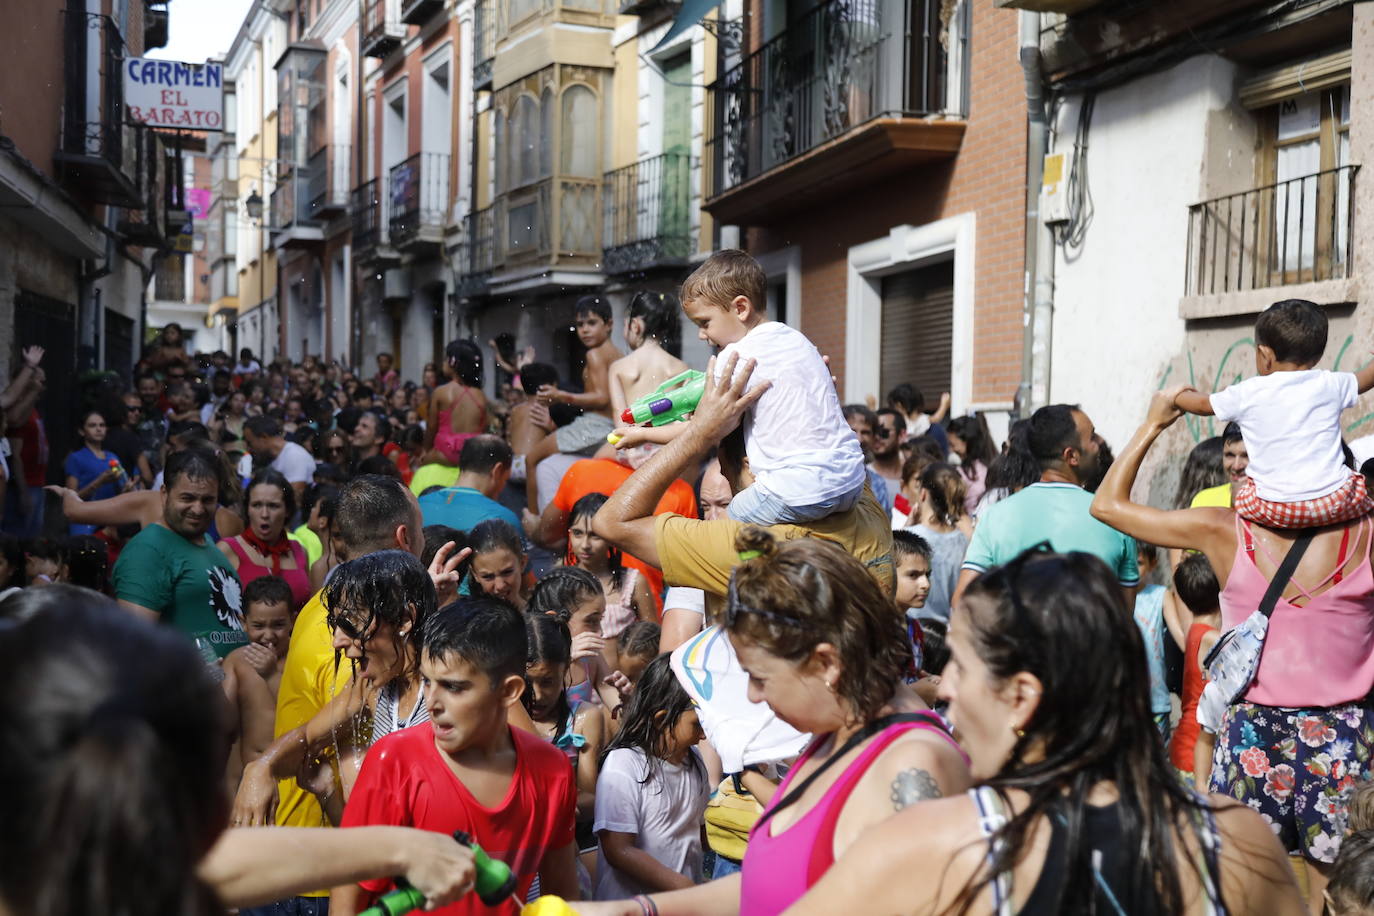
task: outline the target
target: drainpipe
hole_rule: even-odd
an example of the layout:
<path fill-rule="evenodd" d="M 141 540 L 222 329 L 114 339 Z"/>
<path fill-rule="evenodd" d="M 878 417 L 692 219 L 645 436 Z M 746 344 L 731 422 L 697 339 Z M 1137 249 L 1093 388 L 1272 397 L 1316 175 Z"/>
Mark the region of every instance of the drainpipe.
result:
<path fill-rule="evenodd" d="M 1024 75 L 1028 118 L 1027 150 L 1023 326 L 1021 381 L 1016 394 L 1014 414 L 1023 418 L 1048 401 L 1053 310 L 1054 248 L 1052 237 L 1040 219 L 1039 202 L 1044 160 L 1047 151 L 1049 127 L 1039 45 L 1039 14 L 1022 10 L 1019 14 L 1019 56 Z"/>

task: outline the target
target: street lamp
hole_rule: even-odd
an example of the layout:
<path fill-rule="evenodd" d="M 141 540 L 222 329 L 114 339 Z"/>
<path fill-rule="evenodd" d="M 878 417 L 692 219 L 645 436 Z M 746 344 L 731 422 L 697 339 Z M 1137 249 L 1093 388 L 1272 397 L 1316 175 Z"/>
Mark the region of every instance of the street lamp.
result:
<path fill-rule="evenodd" d="M 261 220 L 263 213 L 263 199 L 254 187 L 249 196 L 245 201 L 245 206 L 248 216 L 252 221 L 257 222 Z"/>

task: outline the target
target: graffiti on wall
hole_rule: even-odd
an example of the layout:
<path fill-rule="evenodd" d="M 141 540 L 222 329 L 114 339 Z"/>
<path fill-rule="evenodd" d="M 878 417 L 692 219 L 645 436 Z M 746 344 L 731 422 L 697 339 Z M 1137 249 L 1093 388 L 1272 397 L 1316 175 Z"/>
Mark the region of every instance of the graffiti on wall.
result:
<path fill-rule="evenodd" d="M 1192 348 L 1184 352 L 1183 366 L 1176 359 L 1165 368 L 1158 382 L 1157 390 L 1186 379 L 1188 384 L 1208 392 L 1214 392 L 1241 381 L 1254 373 L 1254 339 L 1250 336 L 1243 336 L 1226 345 L 1214 373 L 1206 372 L 1200 385 Z M 1355 409 L 1356 419 L 1346 424 L 1346 436 L 1348 440 L 1374 432 L 1374 394 L 1367 399 L 1363 397 Z M 1193 444 L 1222 433 L 1224 425 L 1212 417 L 1185 415 L 1182 421 Z M 1374 360 L 1369 358 L 1357 364 L 1359 353 L 1354 351 L 1354 333 L 1345 336 L 1330 367 L 1331 371 L 1358 371 Z M 1343 367 L 1345 360 L 1350 360 L 1350 365 Z"/>

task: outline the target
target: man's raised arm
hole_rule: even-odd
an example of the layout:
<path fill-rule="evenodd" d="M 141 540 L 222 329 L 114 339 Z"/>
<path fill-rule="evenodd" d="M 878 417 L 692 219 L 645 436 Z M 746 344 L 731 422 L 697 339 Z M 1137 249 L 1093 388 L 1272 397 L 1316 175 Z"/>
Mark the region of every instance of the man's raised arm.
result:
<path fill-rule="evenodd" d="M 661 568 L 654 532 L 654 510 L 673 481 L 695 463 L 699 464 L 710 449 L 737 427 L 743 415 L 769 387 L 771 383 L 763 383 L 745 392 L 756 362 L 749 360 L 735 372 L 739 354 L 732 354 L 718 380 L 707 384 L 693 417 L 681 434 L 661 449 L 619 486 L 593 520 L 593 531 L 625 552 Z M 707 379 L 716 378 L 714 357 L 708 366 Z"/>

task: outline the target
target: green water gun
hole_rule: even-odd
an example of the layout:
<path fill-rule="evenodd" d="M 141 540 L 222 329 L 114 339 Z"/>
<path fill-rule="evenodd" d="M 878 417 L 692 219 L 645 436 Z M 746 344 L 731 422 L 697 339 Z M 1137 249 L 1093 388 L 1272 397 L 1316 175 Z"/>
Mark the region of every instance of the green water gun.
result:
<path fill-rule="evenodd" d="M 705 384 L 705 373 L 694 370 L 688 370 L 662 383 L 652 392 L 636 400 L 623 411 L 621 421 L 628 424 L 646 424 L 660 426 L 680 420 L 696 409 L 704 392 Z"/>
<path fill-rule="evenodd" d="M 622 423 L 629 425 L 647 424 L 653 426 L 661 426 L 682 420 L 696 409 L 704 392 L 705 384 L 705 373 L 695 370 L 688 370 L 666 381 L 653 391 L 636 400 L 623 411 L 620 418 Z M 608 436 L 608 441 L 615 445 L 619 438 L 613 433 Z"/>
<path fill-rule="evenodd" d="M 470 848 L 473 854 L 476 877 L 474 890 L 485 905 L 494 907 L 513 897 L 518 882 L 516 877 L 506 863 L 491 858 L 464 831 L 458 831 L 453 834 L 456 841 Z M 423 909 L 425 898 L 422 892 L 398 879 L 398 888 L 384 895 L 371 907 L 362 912 L 359 916 L 401 916 Z M 522 902 L 515 898 L 515 902 L 519 907 Z"/>

